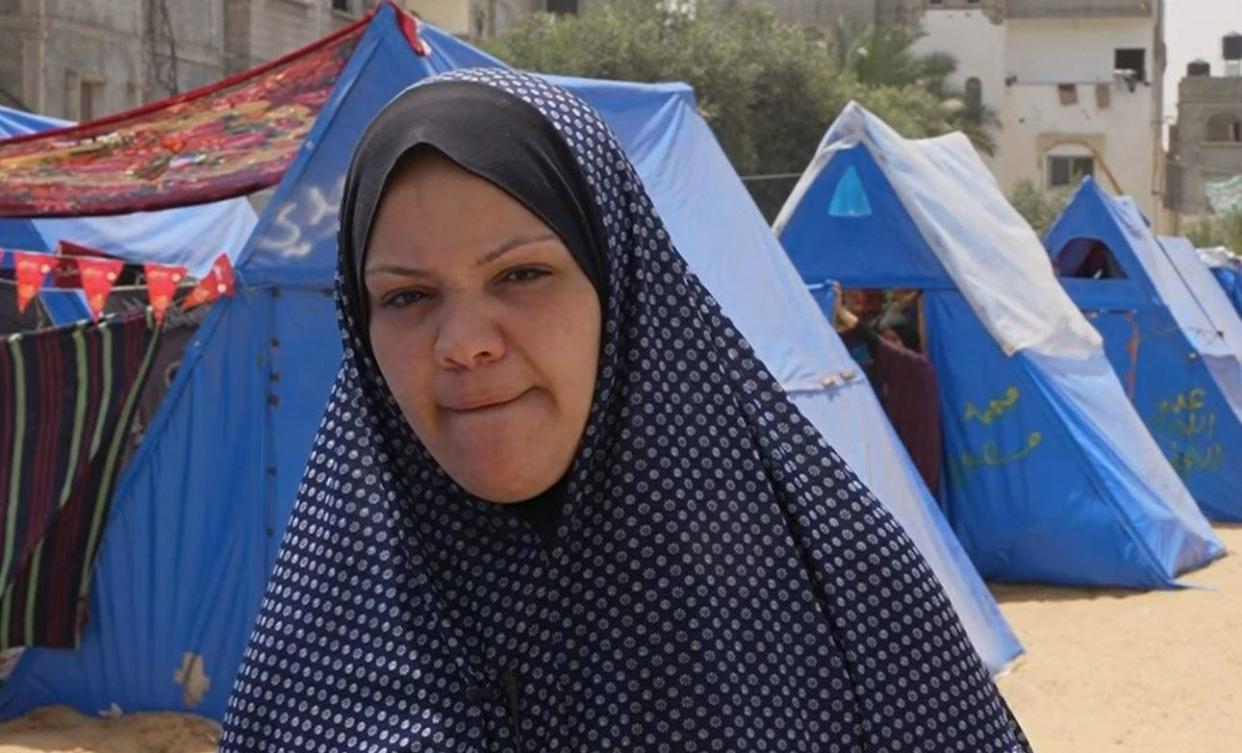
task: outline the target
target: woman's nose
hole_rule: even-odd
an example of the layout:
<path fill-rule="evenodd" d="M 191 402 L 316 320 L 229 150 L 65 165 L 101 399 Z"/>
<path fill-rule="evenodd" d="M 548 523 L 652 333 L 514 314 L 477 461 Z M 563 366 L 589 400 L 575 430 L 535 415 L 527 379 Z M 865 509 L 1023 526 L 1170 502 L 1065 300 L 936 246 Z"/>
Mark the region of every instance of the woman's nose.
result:
<path fill-rule="evenodd" d="M 444 307 L 434 346 L 433 356 L 438 366 L 449 369 L 471 369 L 496 361 L 505 354 L 505 345 L 498 321 L 483 305 L 470 302 L 450 303 Z"/>

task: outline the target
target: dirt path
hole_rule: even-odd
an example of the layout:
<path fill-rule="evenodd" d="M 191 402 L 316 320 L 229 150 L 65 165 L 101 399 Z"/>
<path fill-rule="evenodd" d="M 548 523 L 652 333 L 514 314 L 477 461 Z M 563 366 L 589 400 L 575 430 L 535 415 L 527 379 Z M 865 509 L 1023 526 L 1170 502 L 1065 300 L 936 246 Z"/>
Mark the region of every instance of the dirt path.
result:
<path fill-rule="evenodd" d="M 0 753 L 214 753 L 219 729 L 210 721 L 189 715 L 166 713 L 147 713 L 127 715 L 114 720 L 97 719 L 85 716 L 67 707 L 51 707 L 39 709 L 0 726 Z"/>
<path fill-rule="evenodd" d="M 1242 751 L 1242 526 L 1216 527 L 1231 554 L 1185 579 L 1201 588 L 1135 594 L 1129 591 L 1062 589 L 1039 586 L 996 585 L 992 588 L 1027 653 L 998 683 L 1029 735 L 1037 753 L 1232 753 Z"/>

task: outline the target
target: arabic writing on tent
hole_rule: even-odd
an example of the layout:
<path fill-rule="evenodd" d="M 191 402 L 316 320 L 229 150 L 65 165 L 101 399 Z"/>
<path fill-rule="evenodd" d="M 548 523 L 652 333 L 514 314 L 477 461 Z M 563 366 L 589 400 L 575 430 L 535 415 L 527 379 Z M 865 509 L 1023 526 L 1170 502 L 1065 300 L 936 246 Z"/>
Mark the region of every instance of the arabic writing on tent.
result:
<path fill-rule="evenodd" d="M 976 452 L 962 452 L 959 458 L 961 469 L 968 472 L 984 467 L 998 467 L 1021 460 L 1035 451 L 1043 441 L 1043 434 L 1038 431 L 1032 431 L 1027 434 L 1023 445 L 1004 452 L 996 441 L 985 441 Z M 1012 413 L 1021 397 L 1017 386 L 1009 386 L 1001 397 L 988 400 L 981 409 L 968 400 L 962 413 L 964 420 L 968 423 L 973 420 L 990 427 Z"/>
<path fill-rule="evenodd" d="M 1183 477 L 1194 471 L 1219 471 L 1223 457 L 1223 448 L 1220 442 L 1214 442 L 1217 415 L 1206 406 L 1206 391 L 1201 388 L 1192 388 L 1160 401 L 1151 425 L 1155 435 L 1177 472 Z"/>

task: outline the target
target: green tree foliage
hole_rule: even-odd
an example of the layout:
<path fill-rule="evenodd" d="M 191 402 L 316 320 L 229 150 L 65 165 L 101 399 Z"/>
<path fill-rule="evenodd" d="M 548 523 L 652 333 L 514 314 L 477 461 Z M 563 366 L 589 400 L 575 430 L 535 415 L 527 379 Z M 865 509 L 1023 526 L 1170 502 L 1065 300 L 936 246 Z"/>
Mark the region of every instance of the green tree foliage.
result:
<path fill-rule="evenodd" d="M 1185 235 L 1196 247 L 1203 248 L 1224 246 L 1236 254 L 1242 254 L 1242 209 L 1224 214 L 1209 216 L 1190 223 L 1185 229 Z"/>
<path fill-rule="evenodd" d="M 641 82 L 684 81 L 694 86 L 699 107 L 738 172 L 744 176 L 800 173 L 827 127 L 850 99 L 858 101 L 908 137 L 924 137 L 964 129 L 984 151 L 993 148 L 987 128 L 996 118 L 982 108 L 969 113 L 961 93 L 947 83 L 955 64 L 947 55 L 919 56 L 909 52 L 918 32 L 883 33 L 840 27 L 827 34 L 780 22 L 766 6 L 745 4 L 722 10 L 705 3 L 692 14 L 669 12 L 660 0 L 605 0 L 580 17 L 534 14 L 488 45 L 488 51 L 515 67 L 539 72 Z M 794 179 L 748 181 L 748 186 L 765 215 L 772 219 L 792 188 Z"/>
<path fill-rule="evenodd" d="M 841 19 L 829 29 L 829 49 L 837 69 L 848 71 L 861 87 L 885 93 L 899 92 L 908 95 L 921 91 L 931 96 L 923 101 L 911 104 L 907 112 L 920 118 L 932 113 L 933 121 L 922 130 L 938 133 L 940 128 L 963 131 L 980 151 L 990 154 L 995 152 L 994 132 L 1000 128 L 1000 121 L 994 110 L 981 103 L 969 103 L 965 91 L 950 82 L 957 69 L 957 60 L 949 53 L 918 54 L 913 47 L 924 34 L 918 27 L 900 26 L 878 28 Z"/>
<path fill-rule="evenodd" d="M 1042 191 L 1032 180 L 1023 178 L 1016 183 L 1009 197 L 1010 203 L 1024 218 L 1042 239 L 1068 202 L 1072 191 L 1067 188 Z"/>

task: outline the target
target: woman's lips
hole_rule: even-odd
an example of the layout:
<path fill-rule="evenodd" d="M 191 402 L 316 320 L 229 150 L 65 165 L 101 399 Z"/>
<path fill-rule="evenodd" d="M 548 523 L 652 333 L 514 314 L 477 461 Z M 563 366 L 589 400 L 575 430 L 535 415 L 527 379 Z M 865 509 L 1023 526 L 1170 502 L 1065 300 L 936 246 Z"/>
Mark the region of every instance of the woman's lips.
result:
<path fill-rule="evenodd" d="M 442 401 L 441 406 L 444 410 L 454 413 L 471 413 L 494 409 L 501 408 L 516 402 L 526 395 L 530 390 L 523 390 L 516 394 L 511 393 L 495 394 L 483 394 L 475 396 L 468 396 L 458 399 Z"/>

